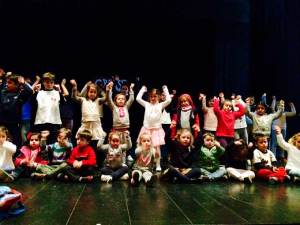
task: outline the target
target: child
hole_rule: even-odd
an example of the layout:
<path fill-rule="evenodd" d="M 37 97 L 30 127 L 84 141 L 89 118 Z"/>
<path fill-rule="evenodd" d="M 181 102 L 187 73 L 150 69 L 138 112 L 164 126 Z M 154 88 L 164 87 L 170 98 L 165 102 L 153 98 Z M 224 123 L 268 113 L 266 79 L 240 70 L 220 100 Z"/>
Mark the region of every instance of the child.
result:
<path fill-rule="evenodd" d="M 194 137 L 197 137 L 200 130 L 200 122 L 198 113 L 196 111 L 194 104 L 190 95 L 186 94 L 181 94 L 178 99 L 177 112 L 172 116 L 171 131 L 171 138 L 174 139 L 176 134 L 176 130 L 183 128 L 189 129 L 194 135 Z"/>
<path fill-rule="evenodd" d="M 196 161 L 199 157 L 200 138 L 198 137 L 194 147 L 194 137 L 190 130 L 183 128 L 178 130 L 175 139 L 171 144 L 169 152 L 170 154 L 169 168 L 164 171 L 162 175 L 161 180 L 166 178 L 171 181 L 175 181 L 176 180 L 180 182 L 186 183 L 190 183 L 194 180 L 197 180 L 201 174 L 200 169 L 195 166 Z"/>
<path fill-rule="evenodd" d="M 217 127 L 218 121 L 215 113 L 214 112 L 214 107 L 213 109 L 214 102 L 214 98 L 210 98 L 208 102 L 208 106 L 207 107 L 206 95 L 205 95 L 201 93 L 200 92 L 199 99 L 202 103 L 202 110 L 204 114 L 204 125 L 203 127 L 204 133 L 209 132 L 215 134 Z"/>
<path fill-rule="evenodd" d="M 242 139 L 246 142 L 244 143 L 248 143 L 248 136 L 247 127 L 246 116 L 245 114 L 235 120 L 234 127 L 235 139 Z M 232 100 L 232 104 L 235 105 L 239 103 L 243 105 L 244 109 L 246 107 L 246 103 L 242 100 L 241 95 L 238 95 L 232 94 L 231 98 Z M 234 111 L 238 111 L 239 109 L 236 107 L 234 107 Z"/>
<path fill-rule="evenodd" d="M 20 175 L 31 176 L 31 174 L 35 171 L 37 167 L 48 164 L 48 161 L 44 160 L 43 159 L 41 155 L 42 155 L 42 151 L 40 143 L 41 138 L 41 134 L 40 133 L 36 133 L 32 132 L 34 133 L 29 133 L 27 136 L 29 143 L 28 145 L 24 145 L 20 150 L 20 154 L 15 160 L 15 165 L 16 169 L 12 171 L 11 175 L 15 181 Z"/>
<path fill-rule="evenodd" d="M 277 145 L 276 132 L 275 127 L 278 126 L 281 128 L 281 132 L 284 139 L 286 138 L 287 129 L 287 125 L 286 118 L 296 116 L 296 109 L 293 103 L 291 102 L 289 103 L 291 111 L 284 111 L 280 117 L 274 120 L 273 119 L 271 134 L 271 145 L 270 143 L 271 150 L 274 154 L 277 157 L 278 161 L 282 161 L 285 159 L 284 154 L 284 150 L 283 152 L 280 148 L 278 152 L 277 150 Z M 273 95 L 273 100 L 271 106 L 272 109 L 275 113 L 275 109 L 276 109 L 280 106 L 280 102 L 276 101 L 276 97 L 274 96 Z"/>
<path fill-rule="evenodd" d="M 96 165 L 96 156 L 93 148 L 89 144 L 92 138 L 92 133 L 88 130 L 82 130 L 77 133 L 77 146 L 72 150 L 71 155 L 67 162 L 69 166 L 61 173 L 60 172 L 57 176 L 58 179 L 62 179 L 66 181 L 68 180 L 82 182 L 89 182 L 93 181 L 94 169 Z"/>
<path fill-rule="evenodd" d="M 106 155 L 105 166 L 101 170 L 101 181 L 106 182 L 114 181 L 120 178 L 124 179 L 122 180 L 126 180 L 129 178 L 128 173 L 128 168 L 126 164 L 125 166 L 125 161 L 123 156 L 126 151 L 132 147 L 132 145 L 130 137 L 127 132 L 123 134 L 125 134 L 125 143 L 121 145 L 121 137 L 119 132 L 115 131 L 114 131 L 109 134 L 108 138 L 109 144 L 107 144 L 103 145 L 100 141 L 97 147 L 100 150 L 105 151 Z"/>
<path fill-rule="evenodd" d="M 50 134 L 48 140 L 51 143 L 55 142 L 56 137 L 56 133 L 62 124 L 60 114 L 60 104 L 63 103 L 63 96 L 56 90 L 54 88 L 55 75 L 48 72 L 43 74 L 43 82 L 44 90 L 37 91 L 36 97 L 37 107 L 35 119 L 34 123 L 35 127 L 35 130 L 39 132 L 47 130 L 51 133 Z"/>
<path fill-rule="evenodd" d="M 226 171 L 225 167 L 224 166 L 220 166 L 220 157 L 224 154 L 225 150 L 220 144 L 219 142 L 215 140 L 215 136 L 211 133 L 205 133 L 203 136 L 203 144 L 200 149 L 199 165 L 201 166 L 201 174 L 200 180 L 204 181 L 223 180 L 221 179 L 227 180 Z"/>
<path fill-rule="evenodd" d="M 113 102 L 112 98 L 112 94 L 113 82 L 108 83 L 108 104 L 112 111 L 113 115 L 113 131 L 118 131 L 120 134 L 121 140 L 121 144 L 125 143 L 126 139 L 125 137 L 129 137 L 126 134 L 128 131 L 130 124 L 129 118 L 129 114 L 128 110 L 132 104 L 134 100 L 134 94 L 133 89 L 134 85 L 133 82 L 130 86 L 129 98 L 130 99 L 126 100 L 126 95 L 122 93 L 118 93 L 115 97 Z"/>
<path fill-rule="evenodd" d="M 161 120 L 163 109 L 170 104 L 171 98 L 167 86 L 163 86 L 163 91 L 166 96 L 166 100 L 162 102 L 159 102 L 160 94 L 157 89 L 152 89 L 149 94 L 149 102 L 142 99 L 143 94 L 148 90 L 144 85 L 139 92 L 136 98 L 137 102 L 145 107 L 143 126 L 140 131 L 140 134 L 147 132 L 151 134 L 151 139 L 154 147 L 158 156 L 156 163 L 156 171 L 161 171 L 160 159 L 161 157 L 160 146 L 165 144 L 165 134 L 161 124 Z"/>
<path fill-rule="evenodd" d="M 29 98 L 32 94 L 32 90 L 29 84 L 25 82 L 24 77 L 20 76 L 16 74 L 11 74 L 7 76 L 2 85 L 0 85 L 0 124 L 6 127 L 10 133 L 12 137 L 12 141 L 16 144 L 18 148 L 21 146 L 20 124 L 21 122 L 21 112 L 22 106 Z"/>
<path fill-rule="evenodd" d="M 256 144 L 256 148 L 253 153 L 253 163 L 257 178 L 268 181 L 270 184 L 274 184 L 279 182 L 283 183 L 287 176 L 285 169 L 282 167 L 277 168 L 276 165 L 276 160 L 275 156 L 271 151 L 267 149 L 268 147 L 268 136 L 264 134 L 258 134 L 257 133 L 255 142 Z"/>
<path fill-rule="evenodd" d="M 9 173 L 13 170 L 15 169 L 15 167 L 13 161 L 13 156 L 16 151 L 16 145 L 8 141 L 8 130 L 6 127 L 2 126 L 0 126 L 0 181 L 6 182 L 10 182 L 13 180 Z"/>
<path fill-rule="evenodd" d="M 78 95 L 77 84 L 75 80 L 71 80 L 70 82 L 73 86 L 72 93 L 73 98 L 81 103 L 81 110 L 82 114 L 81 121 L 81 127 L 78 129 L 77 134 L 84 130 L 88 130 L 92 133 L 91 145 L 95 150 L 99 139 L 101 143 L 103 143 L 106 135 L 102 128 L 100 116 L 100 107 L 106 100 L 106 96 L 99 98 L 98 95 L 98 90 L 97 85 L 93 83 L 89 83 L 87 86 L 86 97 L 81 97 Z M 98 160 L 98 164 L 101 168 L 104 158 L 101 159 L 99 155 Z"/>
<path fill-rule="evenodd" d="M 228 146 L 225 153 L 225 159 L 228 176 L 240 181 L 247 183 L 251 183 L 255 176 L 255 172 L 251 171 L 251 167 L 250 156 L 247 144 L 244 139 L 238 139 L 233 142 L 229 145 Z"/>
<path fill-rule="evenodd" d="M 288 175 L 295 179 L 293 181 L 300 180 L 300 133 L 297 133 L 290 138 L 288 142 L 288 143 L 285 141 L 281 132 L 281 128 L 278 126 L 275 127 L 278 145 L 284 150 L 288 151 L 287 159 L 287 163 L 285 167 L 286 171 L 287 171 Z"/>
<path fill-rule="evenodd" d="M 233 111 L 233 106 L 232 101 L 228 100 L 225 100 L 223 104 L 222 109 L 220 109 L 219 104 L 219 98 L 214 98 L 214 111 L 217 117 L 218 121 L 218 123 L 216 133 L 218 140 L 223 147 L 226 148 L 228 144 L 234 140 L 234 124 L 236 119 L 239 118 L 244 115 L 244 107 L 239 103 L 234 105 L 240 109 L 237 111 Z"/>
<path fill-rule="evenodd" d="M 70 155 L 72 148 L 73 150 L 73 146 L 70 140 L 71 132 L 69 129 L 65 128 L 60 128 L 57 134 L 57 142 L 54 143 L 46 146 L 46 151 L 48 152 L 49 162 L 50 165 L 39 166 L 36 170 L 36 172 L 31 175 L 31 177 L 38 178 L 42 178 L 47 176 L 49 177 L 53 177 L 67 166 L 66 162 Z"/>
<path fill-rule="evenodd" d="M 135 163 L 133 167 L 131 182 L 132 186 L 137 186 L 141 181 L 143 179 L 146 185 L 146 186 L 151 187 L 157 179 L 156 175 L 153 175 L 152 170 L 153 172 L 154 162 L 155 156 L 158 156 L 156 151 L 152 144 L 151 134 L 147 133 L 143 133 L 139 135 L 138 145 L 135 151 L 136 157 L 137 158 Z"/>

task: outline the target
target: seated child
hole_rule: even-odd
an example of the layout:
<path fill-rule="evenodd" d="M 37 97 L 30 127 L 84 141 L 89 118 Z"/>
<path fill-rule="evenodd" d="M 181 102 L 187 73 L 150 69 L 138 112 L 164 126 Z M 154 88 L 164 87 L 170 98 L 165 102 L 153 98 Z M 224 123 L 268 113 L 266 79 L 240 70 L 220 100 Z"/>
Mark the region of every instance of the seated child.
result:
<path fill-rule="evenodd" d="M 100 141 L 98 144 L 97 148 L 100 150 L 104 151 L 106 154 L 106 158 L 104 162 L 104 166 L 101 170 L 101 181 L 106 182 L 114 181 L 120 178 L 124 179 L 125 180 L 129 179 L 128 172 L 128 168 L 126 164 L 125 165 L 125 160 L 123 156 L 126 151 L 132 147 L 131 139 L 129 135 L 128 134 L 128 130 L 125 134 L 125 139 L 126 143 L 122 144 L 121 143 L 121 137 L 119 133 L 120 132 L 114 131 L 110 133 L 108 138 L 109 144 L 104 144 Z"/>
<path fill-rule="evenodd" d="M 132 186 L 136 186 L 141 182 L 142 178 L 145 182 L 146 186 L 152 186 L 156 180 L 157 179 L 156 175 L 153 175 L 154 164 L 154 160 L 157 155 L 155 155 L 156 153 L 155 149 L 152 144 L 151 134 L 147 133 L 143 133 L 139 135 L 138 145 L 135 151 L 136 157 L 136 161 L 133 167 L 131 182 Z"/>
<path fill-rule="evenodd" d="M 185 128 L 180 128 L 177 132 L 175 139 L 171 144 L 169 152 L 170 152 L 170 156 L 169 167 L 162 173 L 161 179 L 166 179 L 172 182 L 176 181 L 184 183 L 190 183 L 193 181 L 198 179 L 201 174 L 200 169 L 195 166 L 196 161 L 199 155 L 199 150 L 200 142 L 198 137 L 194 147 L 194 139 L 193 135 L 191 131 Z"/>
<path fill-rule="evenodd" d="M 90 182 L 93 180 L 94 170 L 96 163 L 96 157 L 94 149 L 89 145 L 92 137 L 92 133 L 88 130 L 82 130 L 77 133 L 77 146 L 73 148 L 70 157 L 67 162 L 69 167 L 66 167 L 64 171 L 58 174 L 57 177 L 59 179 L 75 181 L 84 182 Z"/>
<path fill-rule="evenodd" d="M 276 126 L 275 129 L 276 130 L 277 142 L 281 149 L 285 150 L 288 152 L 287 159 L 287 163 L 285 167 L 286 170 L 289 176 L 295 181 L 300 180 L 300 133 L 298 133 L 294 135 L 289 139 L 288 143 L 285 141 L 281 132 L 281 128 L 278 126 Z"/>
<path fill-rule="evenodd" d="M 268 136 L 264 134 L 256 134 L 256 138 L 255 145 L 256 143 L 256 148 L 253 153 L 253 163 L 257 178 L 268 181 L 270 184 L 274 184 L 280 182 L 282 183 L 287 177 L 288 179 L 287 174 L 284 168 L 282 167 L 277 168 L 276 165 L 276 159 L 274 154 L 269 150 L 268 149 Z"/>
<path fill-rule="evenodd" d="M 0 181 L 6 182 L 10 182 L 13 180 L 11 176 L 10 177 L 10 172 L 15 169 L 15 167 L 13 161 L 13 155 L 16 151 L 16 145 L 15 145 L 8 140 L 8 133 L 9 133 L 7 128 L 3 126 L 0 126 Z"/>
<path fill-rule="evenodd" d="M 37 178 L 52 177 L 59 173 L 62 170 L 67 166 L 66 160 L 69 158 L 73 146 L 69 139 L 70 139 L 71 134 L 71 130 L 66 128 L 62 128 L 58 130 L 57 137 L 57 142 L 54 143 L 46 146 L 46 149 L 48 153 L 49 161 L 49 165 L 47 165 L 39 166 L 36 170 L 36 172 L 31 175 L 32 177 Z"/>
<path fill-rule="evenodd" d="M 247 167 L 251 167 L 250 156 L 247 144 L 244 139 L 240 139 L 233 142 L 229 145 L 228 146 L 225 152 L 225 159 L 228 176 L 237 180 L 247 183 L 252 183 L 252 179 L 254 179 L 255 175 L 256 174 Z"/>
<path fill-rule="evenodd" d="M 220 165 L 220 157 L 224 154 L 225 150 L 220 144 L 219 142 L 215 140 L 215 136 L 211 133 L 205 133 L 203 136 L 203 144 L 201 148 L 200 147 L 200 152 L 199 163 L 201 167 L 201 175 L 200 180 L 204 181 L 223 180 L 227 180 L 226 170 L 225 167 Z"/>

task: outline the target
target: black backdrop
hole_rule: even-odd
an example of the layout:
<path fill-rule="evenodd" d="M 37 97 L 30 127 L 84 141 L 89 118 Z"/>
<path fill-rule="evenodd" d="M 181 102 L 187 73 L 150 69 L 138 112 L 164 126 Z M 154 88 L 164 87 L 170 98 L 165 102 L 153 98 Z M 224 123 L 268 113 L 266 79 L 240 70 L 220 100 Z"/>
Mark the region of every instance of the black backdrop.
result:
<path fill-rule="evenodd" d="M 30 76 L 48 71 L 52 71 L 60 77 L 75 78 L 83 82 L 90 79 L 117 74 L 133 81 L 138 75 L 143 82 L 151 86 L 160 86 L 166 83 L 172 88 L 197 94 L 200 90 L 208 94 L 214 94 L 222 90 L 228 95 L 233 92 L 245 95 L 250 94 L 259 95 L 266 91 L 268 96 L 275 95 L 288 101 L 294 101 L 298 109 L 300 105 L 298 94 L 298 86 L 300 79 L 300 1 L 296 0 L 155 0 L 108 1 L 86 0 L 0 0 L 1 45 L 0 56 L 0 66 L 7 70 Z M 290 119 L 291 132 L 298 130 L 299 118 Z M 165 76 L 180 76 L 180 79 L 170 79 Z"/>

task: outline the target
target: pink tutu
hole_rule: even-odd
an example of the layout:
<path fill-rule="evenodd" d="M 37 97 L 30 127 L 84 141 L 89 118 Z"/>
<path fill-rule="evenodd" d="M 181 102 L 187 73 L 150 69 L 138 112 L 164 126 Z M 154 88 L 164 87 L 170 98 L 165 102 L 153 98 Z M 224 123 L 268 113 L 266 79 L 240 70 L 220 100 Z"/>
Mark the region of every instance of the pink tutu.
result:
<path fill-rule="evenodd" d="M 151 136 L 152 142 L 154 147 L 160 146 L 165 144 L 165 133 L 163 129 L 164 128 L 156 128 L 148 129 L 144 127 L 142 127 L 140 131 L 139 136 L 144 133 L 149 133 Z M 138 138 L 139 140 L 139 137 Z"/>

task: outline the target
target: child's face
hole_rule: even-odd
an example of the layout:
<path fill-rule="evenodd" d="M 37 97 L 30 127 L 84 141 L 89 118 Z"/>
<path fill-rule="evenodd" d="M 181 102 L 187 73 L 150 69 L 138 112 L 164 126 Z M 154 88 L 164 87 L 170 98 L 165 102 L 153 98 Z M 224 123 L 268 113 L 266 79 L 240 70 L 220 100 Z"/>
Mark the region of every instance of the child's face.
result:
<path fill-rule="evenodd" d="M 90 87 L 88 92 L 87 95 L 89 99 L 94 100 L 95 100 L 97 96 L 97 92 L 96 88 L 92 87 Z"/>
<path fill-rule="evenodd" d="M 181 108 L 182 107 L 186 107 L 190 106 L 190 103 L 187 98 L 183 97 L 182 97 L 180 101 Z"/>
<path fill-rule="evenodd" d="M 297 137 L 295 144 L 296 148 L 300 150 L 300 137 Z"/>
<path fill-rule="evenodd" d="M 16 91 L 18 86 L 17 85 L 15 82 L 9 79 L 8 78 L 6 83 L 7 91 L 11 92 Z"/>
<path fill-rule="evenodd" d="M 143 149 L 146 150 L 150 150 L 151 146 L 151 139 L 150 135 L 145 135 L 141 137 L 141 144 Z"/>
<path fill-rule="evenodd" d="M 187 131 L 186 131 L 182 133 L 179 138 L 179 142 L 182 143 L 180 144 L 186 147 L 190 146 L 191 140 L 191 133 Z"/>
<path fill-rule="evenodd" d="M 57 137 L 57 140 L 60 146 L 66 146 L 68 142 L 68 137 L 67 139 L 66 133 L 61 132 Z"/>
<path fill-rule="evenodd" d="M 215 141 L 214 137 L 209 136 L 205 136 L 204 141 L 204 146 L 208 148 L 209 149 L 210 149 L 215 146 Z"/>
<path fill-rule="evenodd" d="M 268 141 L 267 137 L 261 137 L 259 138 L 258 139 L 256 143 L 257 147 L 257 149 L 258 149 L 262 152 L 266 152 L 268 147 Z"/>
<path fill-rule="evenodd" d="M 115 149 L 119 147 L 120 143 L 120 139 L 119 136 L 115 135 L 112 135 L 110 139 L 110 143 L 111 147 Z"/>
<path fill-rule="evenodd" d="M 210 107 L 213 107 L 214 103 L 214 99 L 210 99 L 208 103 L 209 108 Z"/>
<path fill-rule="evenodd" d="M 264 115 L 265 113 L 265 107 L 262 105 L 257 105 L 256 112 L 258 115 Z"/>
<path fill-rule="evenodd" d="M 54 87 L 54 81 L 53 81 L 49 79 L 45 79 L 43 82 L 43 83 L 45 90 L 52 90 Z"/>
<path fill-rule="evenodd" d="M 226 101 L 225 101 L 223 106 L 223 110 L 227 112 L 232 110 L 232 104 Z"/>
<path fill-rule="evenodd" d="M 159 99 L 159 95 L 155 94 L 150 94 L 150 103 L 154 104 L 158 103 Z"/>
<path fill-rule="evenodd" d="M 3 145 L 4 141 L 8 140 L 7 139 L 7 137 L 6 133 L 0 131 L 0 145 Z"/>
<path fill-rule="evenodd" d="M 120 94 L 116 96 L 116 105 L 119 107 L 123 107 L 125 105 L 126 101 L 126 99 L 124 95 L 120 95 Z"/>
<path fill-rule="evenodd" d="M 79 148 L 87 146 L 89 143 L 86 138 L 82 137 L 77 137 L 77 144 Z"/>
<path fill-rule="evenodd" d="M 32 135 L 30 138 L 29 144 L 31 148 L 31 149 L 35 149 L 39 148 L 40 144 L 40 140 L 38 136 L 39 135 Z"/>
<path fill-rule="evenodd" d="M 161 101 L 165 101 L 166 100 L 166 96 L 163 92 L 160 97 Z"/>

